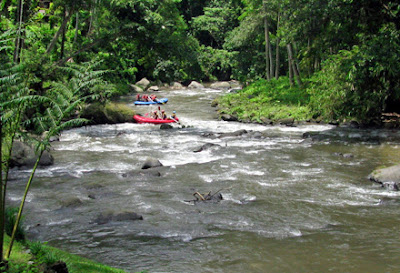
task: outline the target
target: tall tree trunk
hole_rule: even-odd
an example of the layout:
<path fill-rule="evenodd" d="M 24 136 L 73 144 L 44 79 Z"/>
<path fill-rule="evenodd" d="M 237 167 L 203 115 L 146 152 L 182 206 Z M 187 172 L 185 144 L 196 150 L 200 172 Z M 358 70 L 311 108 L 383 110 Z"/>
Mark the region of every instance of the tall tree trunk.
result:
<path fill-rule="evenodd" d="M 263 1 L 263 8 L 265 13 L 264 21 L 264 25 L 265 43 L 265 48 L 266 68 L 266 76 L 267 80 L 270 80 L 271 78 L 271 51 L 269 32 L 269 27 L 268 20 L 266 12 L 266 1 Z"/>
<path fill-rule="evenodd" d="M 75 33 L 73 43 L 74 47 L 76 45 L 78 36 L 79 28 L 79 12 L 80 11 L 76 12 L 75 28 Z"/>
<path fill-rule="evenodd" d="M 294 63 L 296 67 L 296 69 L 298 73 L 300 78 L 301 78 L 300 69 L 299 63 L 297 57 L 298 55 L 298 51 L 297 46 L 295 42 L 293 42 L 294 49 L 294 53 L 295 53 L 293 56 Z"/>
<path fill-rule="evenodd" d="M 276 45 L 276 57 L 275 62 L 276 60 L 275 69 L 275 78 L 278 79 L 279 77 L 280 57 L 279 59 L 279 49 L 280 39 L 278 35 L 277 34 Z M 280 12 L 278 12 L 277 17 L 277 30 L 279 29 L 280 17 Z"/>
<path fill-rule="evenodd" d="M 5 198 L 3 180 L 3 174 L 2 169 L 3 169 L 2 148 L 2 114 L 0 111 L 0 267 L 4 266 L 3 261 L 3 250 L 4 238 L 4 234 L 5 224 L 4 226 L 5 220 L 5 209 L 4 202 Z"/>
<path fill-rule="evenodd" d="M 292 47 L 290 43 L 288 45 L 287 43 L 288 56 L 290 65 L 292 68 L 293 73 L 295 77 L 297 83 L 301 88 L 302 84 L 302 80 L 301 82 L 299 71 L 298 71 L 295 63 L 293 58 Z"/>
<path fill-rule="evenodd" d="M 287 44 L 288 58 L 288 62 L 289 76 L 290 86 L 293 86 L 294 85 L 293 72 L 292 60 L 290 55 L 291 55 L 290 53 L 289 44 Z"/>
<path fill-rule="evenodd" d="M 269 53 L 270 69 L 270 78 L 272 79 L 274 76 L 274 63 L 272 55 L 272 46 L 270 42 L 269 44 Z"/>
<path fill-rule="evenodd" d="M 92 26 L 96 25 L 96 20 L 97 18 L 96 13 L 96 9 L 98 0 L 95 0 L 91 1 L 92 7 L 91 9 L 91 13 L 87 35 L 88 36 L 90 35 L 94 27 Z"/>
<path fill-rule="evenodd" d="M 60 58 L 61 60 L 64 56 L 64 52 L 65 40 L 65 29 L 67 28 L 63 28 L 61 36 L 62 36 L 61 44 L 60 53 Z M 63 20 L 64 22 L 66 15 L 66 9 L 64 6 Z"/>
<path fill-rule="evenodd" d="M 20 56 L 22 45 L 22 28 L 23 18 L 24 2 L 23 0 L 19 0 L 18 3 L 17 14 L 18 28 L 17 37 L 15 41 L 14 57 L 13 58 L 14 63 L 19 63 L 20 61 Z"/>
<path fill-rule="evenodd" d="M 24 194 L 21 202 L 20 205 L 16 220 L 14 225 L 11 237 L 9 246 L 7 250 L 5 258 L 9 259 L 12 249 L 16 234 L 17 229 L 19 225 L 22 215 L 23 210 L 28 192 L 30 187 L 35 173 L 42 155 L 44 150 L 42 149 L 39 153 L 39 154 L 33 168 L 31 172 L 31 174 L 26 185 Z"/>
<path fill-rule="evenodd" d="M 55 45 L 60 35 L 64 30 L 72 14 L 72 10 L 71 12 L 67 10 L 66 9 L 66 14 L 64 19 L 59 29 L 55 35 L 54 36 L 46 51 L 47 54 L 51 52 Z"/>

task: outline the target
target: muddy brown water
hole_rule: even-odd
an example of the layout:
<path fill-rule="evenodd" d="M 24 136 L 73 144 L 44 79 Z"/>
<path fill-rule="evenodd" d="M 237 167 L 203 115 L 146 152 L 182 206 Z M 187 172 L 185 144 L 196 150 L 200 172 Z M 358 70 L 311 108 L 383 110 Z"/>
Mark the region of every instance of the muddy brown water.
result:
<path fill-rule="evenodd" d="M 153 272 L 400 272 L 400 240 L 398 228 L 400 223 L 400 193 L 383 189 L 367 179 L 369 173 L 378 166 L 388 166 L 400 162 L 399 141 L 357 141 L 361 136 L 398 134 L 396 131 L 339 129 L 326 125 L 305 125 L 294 127 L 257 125 L 218 121 L 214 109 L 210 105 L 213 98 L 224 92 L 212 89 L 159 91 L 158 97 L 169 97 L 169 102 L 161 107 L 168 112 L 176 111 L 182 123 L 189 127 L 182 129 L 160 130 L 159 126 L 133 123 L 84 127 L 63 132 L 60 141 L 52 144 L 56 164 L 38 170 L 29 194 L 25 212 L 25 227 L 30 238 L 130 272 L 146 271 Z M 8 189 L 8 202 L 15 205 L 21 198 L 28 171 L 14 169 Z M 118 213 L 123 211 L 133 211 L 143 215 L 143 221 L 114 221 L 100 225 L 94 221 L 99 214 L 106 212 Z M 161 177 L 138 174 L 126 176 L 128 172 L 137 171 L 148 157 L 157 158 L 165 167 L 160 169 Z M 184 201 L 192 199 L 195 191 L 204 193 L 220 191 L 224 200 L 218 203 L 194 205 Z M 303 133 L 311 131 L 328 133 L 334 130 L 345 139 L 313 141 L 303 139 Z M 248 136 L 210 138 L 210 134 L 233 132 L 242 129 L 261 133 Z M 134 96 L 121 99 L 142 114 L 154 110 L 158 106 L 133 106 Z M 205 143 L 217 144 L 210 149 L 196 153 L 192 152 Z M 337 153 L 349 153 L 351 157 L 338 156 Z"/>

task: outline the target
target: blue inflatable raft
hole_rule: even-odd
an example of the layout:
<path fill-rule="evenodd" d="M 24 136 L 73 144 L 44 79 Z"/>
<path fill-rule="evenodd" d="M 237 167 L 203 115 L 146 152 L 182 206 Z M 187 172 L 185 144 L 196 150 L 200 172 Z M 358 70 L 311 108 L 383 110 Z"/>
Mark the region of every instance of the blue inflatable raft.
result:
<path fill-rule="evenodd" d="M 168 102 L 168 98 L 160 98 L 162 99 L 157 99 L 154 101 L 135 101 L 134 104 L 137 105 L 145 105 L 160 104 L 164 104 Z"/>

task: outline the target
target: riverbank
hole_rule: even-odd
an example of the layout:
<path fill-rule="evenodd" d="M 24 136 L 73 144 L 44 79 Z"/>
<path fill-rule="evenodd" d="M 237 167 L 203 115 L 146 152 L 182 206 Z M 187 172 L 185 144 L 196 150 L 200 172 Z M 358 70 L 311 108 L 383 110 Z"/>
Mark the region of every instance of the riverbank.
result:
<path fill-rule="evenodd" d="M 19 242 L 15 242 L 8 263 L 8 268 L 5 272 L 1 267 L 0 272 L 16 273 L 21 272 L 55 272 L 60 273 L 64 272 L 75 273 L 83 272 L 88 273 L 124 273 L 125 271 L 107 266 L 97 262 L 75 255 L 66 252 L 56 248 L 48 246 L 44 244 L 32 242 L 28 242 L 24 244 Z M 5 244 L 4 249 L 7 249 L 9 244 L 10 238 L 5 233 Z"/>
<path fill-rule="evenodd" d="M 290 126 L 298 124 L 310 123 L 323 124 L 344 125 L 346 124 L 353 127 L 368 128 L 384 128 L 389 129 L 396 128 L 400 128 L 400 116 L 396 113 L 383 113 L 378 117 L 367 117 L 363 120 L 350 116 L 337 116 L 337 118 L 332 118 L 333 114 L 327 114 L 320 109 L 316 109 L 311 102 L 316 100 L 307 89 L 306 87 L 291 86 L 287 78 L 282 77 L 278 80 L 267 81 L 265 80 L 260 80 L 248 86 L 242 90 L 233 92 L 217 98 L 213 101 L 212 105 L 218 108 L 220 119 L 228 121 L 238 121 L 248 123 L 255 123 L 267 125 L 281 124 Z"/>

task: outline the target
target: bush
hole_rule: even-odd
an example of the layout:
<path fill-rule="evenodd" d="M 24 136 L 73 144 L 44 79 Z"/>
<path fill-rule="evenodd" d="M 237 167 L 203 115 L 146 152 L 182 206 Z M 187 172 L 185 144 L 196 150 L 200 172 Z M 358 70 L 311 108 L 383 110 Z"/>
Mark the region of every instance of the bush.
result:
<path fill-rule="evenodd" d="M 395 101 L 398 105 L 400 94 L 400 84 L 398 80 L 398 76 L 400 72 L 400 57 L 396 52 L 400 52 L 400 42 L 398 33 L 389 26 L 386 26 L 376 35 L 367 39 L 362 46 L 354 46 L 351 51 L 344 50 L 333 56 L 323 64 L 321 71 L 317 73 L 312 77 L 308 92 L 311 96 L 310 105 L 315 116 L 320 116 L 324 119 L 333 119 L 337 120 L 354 119 L 365 123 L 369 123 L 379 119 L 382 112 L 387 109 L 388 101 Z"/>

